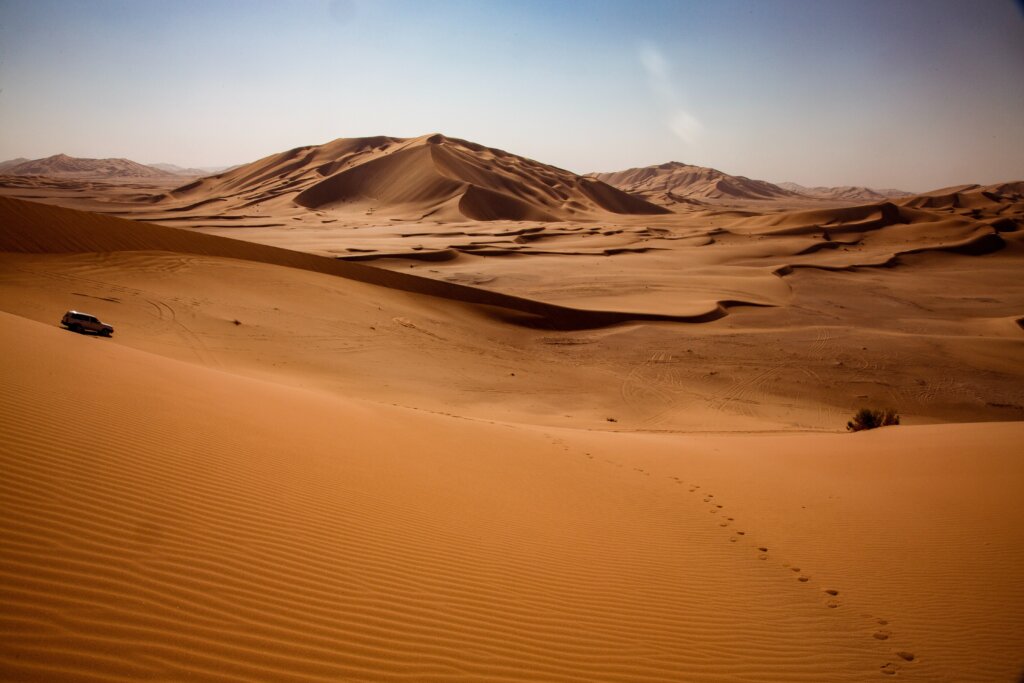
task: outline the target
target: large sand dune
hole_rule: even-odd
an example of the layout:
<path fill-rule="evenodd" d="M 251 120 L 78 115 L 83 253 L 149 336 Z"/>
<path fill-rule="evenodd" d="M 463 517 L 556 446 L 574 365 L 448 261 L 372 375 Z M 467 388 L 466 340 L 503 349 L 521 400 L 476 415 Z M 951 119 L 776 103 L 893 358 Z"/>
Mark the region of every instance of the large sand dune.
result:
<path fill-rule="evenodd" d="M 290 200 L 305 208 L 332 213 L 363 215 L 376 212 L 391 216 L 416 215 L 419 219 L 524 220 L 555 221 L 573 217 L 613 214 L 660 214 L 668 211 L 593 179 L 580 177 L 561 169 L 470 142 L 437 134 L 408 139 L 378 137 L 335 140 L 325 145 L 295 149 L 189 184 L 160 199 L 161 207 L 189 213 L 215 202 L 218 211 L 269 208 Z"/>
<path fill-rule="evenodd" d="M 470 221 L 460 208 L 449 221 L 411 219 L 455 188 L 439 211 L 479 200 L 488 211 L 515 192 L 487 185 L 526 171 L 479 169 L 482 151 L 442 141 L 380 138 L 300 151 L 207 181 L 235 184 L 148 203 L 126 190 L 68 201 L 70 188 L 22 184 L 15 192 L 151 220 L 134 221 L 0 197 L 0 540 L 0 678 L 11 680 L 413 680 L 1014 681 L 1024 672 L 1024 511 L 1017 500 L 1024 481 L 1024 304 L 1022 208 L 1019 185 L 951 188 L 922 199 L 792 212 L 702 209 L 680 215 L 633 216 L 589 209 L 581 220 Z M 276 227 L 202 228 L 204 213 L 239 200 Z M 904 425 L 855 435 L 842 428 L 860 405 L 895 406 Z M 398 220 L 330 218 L 335 206 L 383 191 Z M 55 324 L 67 308 L 85 309 L 117 326 L 113 339 L 76 335 Z M 151 222 L 175 214 L 189 230 Z M 532 201 L 530 211 L 565 208 Z"/>

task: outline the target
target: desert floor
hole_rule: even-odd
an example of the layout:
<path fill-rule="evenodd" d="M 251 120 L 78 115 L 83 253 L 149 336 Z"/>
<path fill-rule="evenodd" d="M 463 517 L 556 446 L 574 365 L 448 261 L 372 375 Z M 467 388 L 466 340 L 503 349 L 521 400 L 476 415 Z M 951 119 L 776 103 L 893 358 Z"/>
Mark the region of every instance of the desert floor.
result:
<path fill-rule="evenodd" d="M 166 190 L 137 184 L 19 181 L 0 195 L 0 507 L 0 677 L 11 680 L 462 680 L 859 681 L 1015 681 L 1024 671 L 1024 233 L 1013 229 L 1022 205 L 966 191 L 897 206 L 721 205 L 677 215 L 558 221 L 477 221 L 292 209 L 283 204 L 210 212 L 208 204 L 145 203 L 145 195 Z M 901 426 L 850 435 L 845 422 L 860 406 L 893 407 L 904 417 Z M 117 327 L 112 339 L 70 333 L 56 323 L 71 308 L 88 311 Z"/>

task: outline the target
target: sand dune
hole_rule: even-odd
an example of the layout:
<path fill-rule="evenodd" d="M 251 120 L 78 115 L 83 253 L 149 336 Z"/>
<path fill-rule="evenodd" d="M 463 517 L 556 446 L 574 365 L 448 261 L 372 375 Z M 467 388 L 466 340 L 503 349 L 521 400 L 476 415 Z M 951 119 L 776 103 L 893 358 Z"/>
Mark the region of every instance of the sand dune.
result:
<path fill-rule="evenodd" d="M 928 209 L 960 210 L 966 212 L 995 208 L 1009 204 L 1013 211 L 1019 211 L 1024 201 L 1024 186 L 1020 182 L 1004 183 L 984 187 L 976 185 L 967 185 L 941 189 L 903 199 L 900 203 L 906 206 Z"/>
<path fill-rule="evenodd" d="M 4 632 L 0 668 L 8 679 L 163 678 L 510 680 L 869 680 L 893 671 L 910 680 L 1000 680 L 1014 675 L 1022 645 L 1024 598 L 1015 574 L 1021 560 L 1019 468 L 1007 471 L 1009 449 L 1023 437 L 1020 425 L 892 430 L 875 436 L 705 437 L 684 443 L 667 436 L 603 435 L 466 421 L 269 384 L 163 358 L 3 314 L 3 348 L 3 556 Z"/>
<path fill-rule="evenodd" d="M 219 212 L 256 207 L 271 207 L 287 200 L 306 208 L 332 213 L 363 215 L 369 213 L 449 220 L 527 220 L 556 221 L 576 217 L 612 214 L 666 214 L 666 210 L 601 183 L 557 168 L 473 143 L 437 134 L 409 139 L 379 137 L 337 140 L 322 146 L 299 148 L 187 185 L 160 199 L 160 208 L 185 212 L 216 202 Z"/>
<path fill-rule="evenodd" d="M 615 214 L 621 195 L 458 140 L 374 138 L 297 150 L 193 184 L 153 203 L 96 185 L 92 196 L 69 201 L 144 220 L 132 221 L 0 196 L 0 540 L 0 678 L 7 680 L 381 680 L 866 681 L 1013 681 L 1024 671 L 1024 513 L 1018 501 L 1024 474 L 1017 452 L 1024 436 L 1023 215 L 1019 184 L 948 189 L 925 199 L 798 211 L 697 208 L 684 214 Z M 580 220 L 509 220 L 516 211 L 556 213 L 566 208 L 532 182 L 546 173 L 586 208 Z M 861 405 L 895 407 L 902 426 L 847 435 L 844 422 Z M 73 334 L 55 324 L 68 307 L 88 310 L 117 327 L 113 339 Z M 13 189 L 59 203 L 80 192 L 35 181 Z M 236 224 L 279 223 L 278 227 L 201 227 L 204 215 L 236 215 Z M 376 194 L 389 218 L 345 213 Z M 154 223 L 177 214 L 186 230 Z"/>
<path fill-rule="evenodd" d="M 258 317 L 263 320 L 259 345 L 245 348 L 245 366 L 307 367 L 303 382 L 329 378 L 329 385 L 383 399 L 388 393 L 426 394 L 432 407 L 444 411 L 447 404 L 482 416 L 478 406 L 512 400 L 503 414 L 558 424 L 604 425 L 608 415 L 633 428 L 736 429 L 842 428 L 849 413 L 863 402 L 896 405 L 911 418 L 924 421 L 1022 419 L 1024 403 L 1016 396 L 1021 367 L 993 360 L 1018 357 L 1014 339 L 1023 295 L 1018 277 L 1022 231 L 1002 232 L 983 221 L 908 208 L 870 207 L 771 219 L 741 218 L 729 229 L 621 227 L 612 231 L 599 226 L 467 227 L 462 238 L 442 230 L 432 240 L 489 242 L 487 249 L 449 250 L 448 260 L 377 260 L 386 269 L 172 229 L 6 200 L 9 243 L 3 249 L 45 251 L 45 244 L 64 252 L 155 251 L 230 258 L 342 277 L 416 296 L 414 307 L 381 319 L 375 315 L 361 320 L 362 330 L 376 327 L 471 368 L 482 357 L 493 356 L 485 370 L 464 372 L 456 383 L 430 369 L 436 363 L 410 359 L 413 374 L 388 361 L 390 345 L 368 366 L 330 354 L 330 325 L 299 346 L 281 329 L 326 325 L 321 314 L 296 322 L 285 299 L 274 304 L 280 311 Z M 9 298 L 37 306 L 12 310 L 42 321 L 84 302 L 76 294 L 127 301 L 120 292 L 150 281 L 146 266 L 112 261 L 100 271 L 87 267 L 87 288 L 74 288 L 61 273 L 82 269 L 81 261 L 9 262 L 13 271 L 50 273 L 45 277 L 8 278 Z M 218 282 L 216 261 L 188 260 L 197 282 L 224 294 L 213 299 L 198 283 L 186 301 L 209 301 L 219 312 L 211 316 L 206 304 L 174 304 L 204 341 L 201 344 L 170 322 L 162 324 L 161 349 L 184 344 L 175 357 L 202 355 L 227 343 L 223 326 L 245 317 L 248 287 L 226 288 Z M 472 306 L 472 319 L 458 324 L 466 333 L 454 347 L 452 321 L 415 313 L 438 305 Z M 958 361 L 945 371 L 946 383 L 916 385 L 915 371 L 907 368 L 905 358 L 916 358 L 915 367 Z M 524 376 L 545 379 L 537 390 L 516 399 L 520 378 L 495 394 L 494 377 Z M 156 310 L 146 301 L 160 296 L 138 293 L 130 297 L 141 329 Z M 483 338 L 502 339 L 499 351 L 474 339 L 483 318 L 500 324 Z M 238 277 L 261 290 L 260 298 L 276 299 L 251 269 L 230 269 Z M 330 286 L 339 315 L 329 318 L 346 326 L 345 287 Z M 558 399 L 569 391 L 581 405 L 574 411 L 559 411 Z M 622 326 L 625 321 L 682 322 L 683 327 Z M 391 245 L 426 239 L 402 236 L 406 228 L 388 238 Z M 567 344 L 546 330 L 577 330 Z M 831 382 L 808 386 L 808 377 L 830 376 Z M 509 231 L 491 242 L 474 235 Z M 762 349 L 789 348 L 781 355 L 766 357 Z M 115 287 L 95 286 L 92 271 Z M 517 258 L 496 258 L 487 253 L 515 253 Z M 124 319 L 125 312 L 114 305 L 109 314 Z M 382 385 L 374 376 L 383 370 L 390 379 Z M 343 344 L 360 346 L 361 333 Z M 885 226 L 882 215 L 902 221 Z M 889 302 L 879 313 L 879 296 Z"/>
<path fill-rule="evenodd" d="M 688 204 L 695 200 L 720 199 L 772 199 L 798 196 L 794 192 L 765 181 L 751 179 L 743 176 L 732 176 L 716 169 L 695 166 L 678 162 L 669 162 L 661 165 L 630 169 L 616 172 L 594 173 L 591 176 L 629 193 L 644 197 L 654 202 L 669 206 Z"/>
<path fill-rule="evenodd" d="M 605 326 L 632 320 L 659 320 L 683 322 L 701 322 L 718 318 L 724 314 L 724 306 L 735 302 L 716 302 L 706 311 L 679 315 L 630 311 L 576 309 L 439 280 L 379 269 L 345 261 L 333 260 L 289 250 L 153 225 L 141 226 L 130 221 L 0 197 L 0 211 L 9 221 L 0 237 L 0 251 L 19 252 L 94 252 L 156 250 L 238 258 L 326 273 L 381 286 L 500 309 L 497 314 L 510 321 L 546 329 L 581 329 Z"/>

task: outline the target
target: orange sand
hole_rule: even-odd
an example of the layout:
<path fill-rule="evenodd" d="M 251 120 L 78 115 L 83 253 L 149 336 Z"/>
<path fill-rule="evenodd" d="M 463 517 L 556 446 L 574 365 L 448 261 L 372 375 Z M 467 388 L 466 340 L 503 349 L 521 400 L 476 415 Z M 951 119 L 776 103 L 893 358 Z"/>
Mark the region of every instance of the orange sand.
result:
<path fill-rule="evenodd" d="M 1 678 L 8 680 L 609 680 L 714 681 L 1015 680 L 1024 670 L 1024 509 L 1018 501 L 1024 478 L 1024 344 L 1019 201 L 1010 189 L 966 188 L 861 208 L 634 215 L 528 223 L 454 219 L 434 225 L 371 226 L 373 216 L 315 202 L 339 224 L 316 231 L 319 209 L 280 208 L 273 220 L 296 221 L 291 237 L 266 228 L 225 240 L 226 228 L 177 230 L 0 197 L 0 512 Z M 448 261 L 379 258 L 372 266 L 323 256 L 373 233 L 374 252 L 451 251 Z M 864 403 L 894 405 L 905 425 L 854 435 L 841 431 L 852 410 Z M 113 339 L 76 335 L 55 325 L 68 307 L 90 311 L 117 327 Z M 148 219 L 167 209 L 130 201 L 124 189 L 75 202 Z M 463 249 L 483 233 L 493 234 L 493 249 L 523 252 L 497 259 Z"/>

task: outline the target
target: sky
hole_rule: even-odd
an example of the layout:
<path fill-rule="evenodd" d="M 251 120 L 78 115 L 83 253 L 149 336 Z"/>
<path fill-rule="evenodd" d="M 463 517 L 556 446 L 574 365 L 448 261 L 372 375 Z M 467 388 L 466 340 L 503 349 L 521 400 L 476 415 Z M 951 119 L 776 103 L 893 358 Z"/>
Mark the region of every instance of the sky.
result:
<path fill-rule="evenodd" d="M 590 0 L 446 1 L 364 0 L 224 1 L 214 0 L 0 0 L 0 160 L 64 153 L 89 158 L 117 157 L 198 167 L 240 164 L 298 146 L 369 135 L 411 137 L 439 131 L 584 174 L 679 161 L 773 182 L 792 181 L 807 185 L 863 185 L 921 191 L 952 185 L 1024 179 L 1024 5 L 1013 0 Z"/>

